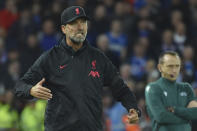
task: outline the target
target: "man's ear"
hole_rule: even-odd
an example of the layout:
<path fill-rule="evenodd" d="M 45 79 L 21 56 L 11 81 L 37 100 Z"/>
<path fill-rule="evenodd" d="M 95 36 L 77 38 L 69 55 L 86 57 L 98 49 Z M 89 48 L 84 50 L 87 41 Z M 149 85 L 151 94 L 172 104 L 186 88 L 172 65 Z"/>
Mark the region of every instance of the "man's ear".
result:
<path fill-rule="evenodd" d="M 66 25 L 61 25 L 61 29 L 64 34 L 66 34 Z"/>
<path fill-rule="evenodd" d="M 162 72 L 161 65 L 162 64 L 158 64 L 157 67 L 160 72 Z"/>

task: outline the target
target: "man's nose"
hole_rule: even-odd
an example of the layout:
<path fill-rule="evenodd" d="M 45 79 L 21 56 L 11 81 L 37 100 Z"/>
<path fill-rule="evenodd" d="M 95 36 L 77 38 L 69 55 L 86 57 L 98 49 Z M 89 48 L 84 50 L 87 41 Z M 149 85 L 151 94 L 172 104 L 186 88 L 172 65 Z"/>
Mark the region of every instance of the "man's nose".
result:
<path fill-rule="evenodd" d="M 83 25 L 80 23 L 79 22 L 77 26 L 79 30 L 82 30 L 83 29 Z"/>

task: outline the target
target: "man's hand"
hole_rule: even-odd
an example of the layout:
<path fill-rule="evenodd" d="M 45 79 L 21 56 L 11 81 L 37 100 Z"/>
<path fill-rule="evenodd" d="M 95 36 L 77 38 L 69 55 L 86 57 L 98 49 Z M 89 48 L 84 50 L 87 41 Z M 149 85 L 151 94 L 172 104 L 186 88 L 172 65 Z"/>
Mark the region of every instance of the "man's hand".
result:
<path fill-rule="evenodd" d="M 137 111 L 134 109 L 130 109 L 129 112 L 128 119 L 128 123 L 131 124 L 135 124 L 139 122 L 139 119 Z"/>
<path fill-rule="evenodd" d="M 41 99 L 48 100 L 52 98 L 51 90 L 50 90 L 47 88 L 42 86 L 45 81 L 45 78 L 44 78 L 34 86 L 31 88 L 30 93 L 31 95 L 37 98 Z"/>
<path fill-rule="evenodd" d="M 173 107 L 169 107 L 166 109 L 170 112 L 174 113 L 174 108 Z"/>
<path fill-rule="evenodd" d="M 191 100 L 193 101 L 190 101 L 187 107 L 188 108 L 190 108 L 197 107 L 197 101 L 195 100 Z"/>

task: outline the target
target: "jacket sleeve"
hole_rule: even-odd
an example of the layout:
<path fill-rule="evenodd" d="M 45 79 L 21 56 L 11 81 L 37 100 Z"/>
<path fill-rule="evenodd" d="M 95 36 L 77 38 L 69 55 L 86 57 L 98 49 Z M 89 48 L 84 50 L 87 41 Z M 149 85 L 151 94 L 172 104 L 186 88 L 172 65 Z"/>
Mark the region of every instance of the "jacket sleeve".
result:
<path fill-rule="evenodd" d="M 125 83 L 123 81 L 119 74 L 119 73 L 116 68 L 108 58 L 104 55 L 105 66 L 104 69 L 104 85 L 109 86 L 112 92 L 113 97 L 118 101 L 120 101 L 124 107 L 128 110 L 133 108 L 137 110 L 138 112 L 139 117 L 140 115 L 140 110 L 138 109 L 136 99 L 134 93 L 131 91 L 129 89 Z"/>
<path fill-rule="evenodd" d="M 188 120 L 197 120 L 197 107 L 190 108 L 182 107 L 175 107 L 174 112 L 177 116 L 181 117 Z"/>
<path fill-rule="evenodd" d="M 145 93 L 145 97 L 147 106 L 150 110 L 151 114 L 152 113 L 154 121 L 155 119 L 157 123 L 162 124 L 174 124 L 187 123 L 188 121 L 183 119 L 180 117 L 179 117 L 172 113 L 167 111 L 165 106 L 163 105 L 162 100 L 161 98 L 163 94 L 161 89 L 157 86 L 149 85 L 146 87 Z"/>
<path fill-rule="evenodd" d="M 197 107 L 190 108 L 182 107 L 175 107 L 174 110 L 174 112 L 176 115 L 188 120 L 197 120 Z M 186 83 L 185 86 L 187 89 L 187 93 L 188 97 L 187 95 L 188 99 L 188 103 L 192 101 L 193 100 L 197 100 L 197 97 L 196 99 L 195 94 L 190 84 Z"/>
<path fill-rule="evenodd" d="M 20 80 L 16 83 L 15 88 L 15 95 L 18 97 L 28 99 L 33 99 L 33 96 L 30 95 L 30 89 L 35 85 L 44 77 L 44 73 L 43 64 L 46 54 L 47 53 L 43 53 L 34 63 L 28 70 Z"/>

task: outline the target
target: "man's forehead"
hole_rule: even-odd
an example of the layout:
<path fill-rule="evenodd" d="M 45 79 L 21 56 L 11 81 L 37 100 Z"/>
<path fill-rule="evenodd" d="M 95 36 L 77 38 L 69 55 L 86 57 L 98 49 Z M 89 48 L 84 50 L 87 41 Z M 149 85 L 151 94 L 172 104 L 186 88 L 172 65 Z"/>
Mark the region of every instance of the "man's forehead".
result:
<path fill-rule="evenodd" d="M 163 58 L 164 63 L 169 64 L 176 64 L 176 63 L 180 64 L 180 60 L 179 56 L 175 55 L 172 55 L 166 54 Z"/>

